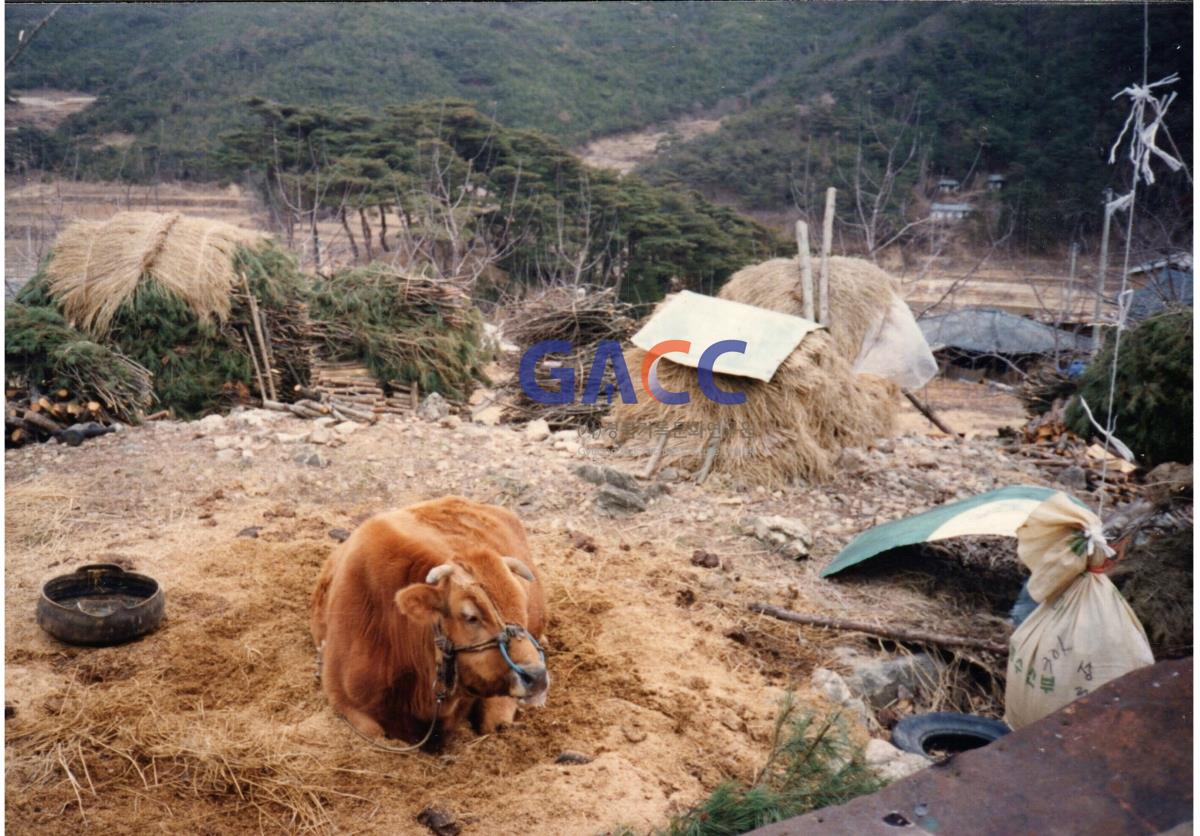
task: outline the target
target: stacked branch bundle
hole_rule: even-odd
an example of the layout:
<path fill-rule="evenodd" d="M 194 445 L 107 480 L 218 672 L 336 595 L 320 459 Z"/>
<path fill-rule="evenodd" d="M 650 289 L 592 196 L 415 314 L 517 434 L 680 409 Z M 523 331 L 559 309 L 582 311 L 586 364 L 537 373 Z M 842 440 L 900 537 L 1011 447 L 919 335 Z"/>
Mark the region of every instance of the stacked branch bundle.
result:
<path fill-rule="evenodd" d="M 344 271 L 316 280 L 311 295 L 312 325 L 320 359 L 338 362 L 359 362 L 389 396 L 436 391 L 451 400 L 465 400 L 478 381 L 486 380 L 481 369 L 484 361 L 482 316 L 472 302 L 469 282 L 395 270 L 378 264 Z"/>
<path fill-rule="evenodd" d="M 505 387 L 508 405 L 502 417 L 505 421 L 520 422 L 541 418 L 554 428 L 597 427 L 611 406 L 602 398 L 592 405 L 581 403 L 581 395 L 600 341 L 624 342 L 633 334 L 636 324 L 632 305 L 619 301 L 614 290 L 585 286 L 552 285 L 541 289 L 502 307 L 499 318 L 504 338 L 516 344 L 520 350 L 512 355 L 512 375 Z M 531 400 L 522 390 L 517 373 L 520 355 L 536 344 L 548 340 L 568 341 L 575 350 L 565 357 L 557 354 L 539 364 L 539 384 L 549 391 L 556 391 L 559 384 L 547 375 L 550 368 L 571 367 L 574 371 L 576 397 L 566 404 L 545 404 Z"/>
<path fill-rule="evenodd" d="M 863 445 L 892 431 L 898 388 L 887 380 L 855 374 L 853 367 L 865 340 L 890 307 L 895 283 L 887 273 L 860 258 L 830 257 L 828 287 L 829 325 L 807 336 L 778 369 L 770 382 L 717 374 L 716 381 L 722 389 L 746 392 L 746 403 L 736 406 L 715 405 L 698 387 L 695 369 L 661 359 L 656 367 L 659 380 L 668 391 L 688 391 L 689 403 L 665 406 L 638 389 L 638 403 L 614 408 L 619 440 L 637 439 L 654 449 L 651 469 L 662 462 L 696 473 L 724 472 L 737 483 L 781 486 L 802 479 L 822 482 L 837 474 L 836 462 L 843 448 Z M 720 290 L 718 297 L 802 317 L 805 308 L 800 259 L 775 259 L 739 270 Z M 640 368 L 646 352 L 635 348 L 625 353 L 628 368 Z"/>
<path fill-rule="evenodd" d="M 254 400 L 304 415 L 333 414 L 347 420 L 374 420 L 379 414 L 407 410 L 421 391 L 440 392 L 452 400 L 465 399 L 481 374 L 482 318 L 470 299 L 469 283 L 400 272 L 377 266 L 316 278 L 301 274 L 294 258 L 261 234 L 206 219 L 146 212 L 125 212 L 104 222 L 78 221 L 60 235 L 48 260 L 7 309 L 8 443 L 45 439 L 53 430 L 48 422 L 39 429 L 26 424 L 74 417 L 135 423 L 152 411 L 189 418 Z M 326 394 L 312 388 L 313 363 L 324 363 Z M 42 399 L 63 389 L 69 393 L 42 406 Z M 66 416 L 47 417 L 59 402 Z"/>

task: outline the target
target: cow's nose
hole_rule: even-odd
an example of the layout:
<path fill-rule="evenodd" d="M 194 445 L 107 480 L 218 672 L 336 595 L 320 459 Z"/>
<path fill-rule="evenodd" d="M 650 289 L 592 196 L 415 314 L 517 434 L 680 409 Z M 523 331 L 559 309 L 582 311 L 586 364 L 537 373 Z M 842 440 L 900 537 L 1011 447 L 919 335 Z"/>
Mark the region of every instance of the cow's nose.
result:
<path fill-rule="evenodd" d="M 532 665 L 519 668 L 514 672 L 518 681 L 526 695 L 535 695 L 540 693 L 548 687 L 548 674 L 546 668 L 542 665 Z"/>

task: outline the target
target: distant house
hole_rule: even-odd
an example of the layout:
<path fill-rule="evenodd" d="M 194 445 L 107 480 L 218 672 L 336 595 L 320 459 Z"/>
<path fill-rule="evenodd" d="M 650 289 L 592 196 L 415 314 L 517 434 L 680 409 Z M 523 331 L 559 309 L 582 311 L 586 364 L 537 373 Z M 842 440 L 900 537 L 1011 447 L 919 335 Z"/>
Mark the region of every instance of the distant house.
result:
<path fill-rule="evenodd" d="M 930 216 L 932 220 L 942 222 L 952 222 L 964 220 L 973 212 L 973 208 L 970 204 L 960 203 L 936 203 L 932 203 Z"/>
<path fill-rule="evenodd" d="M 952 178 L 943 178 L 938 181 L 938 188 L 940 193 L 953 193 L 958 191 L 961 183 L 957 180 Z"/>
<path fill-rule="evenodd" d="M 1145 285 L 1134 292 L 1129 310 L 1129 318 L 1135 322 L 1170 308 L 1189 307 L 1193 306 L 1193 274 L 1191 270 L 1183 271 L 1164 266 Z"/>
<path fill-rule="evenodd" d="M 1093 341 L 1087 336 L 1066 331 L 997 309 L 970 308 L 920 319 L 918 325 L 947 376 L 977 380 L 988 377 L 1015 382 L 1021 377 L 1017 370 L 1027 368 L 1040 358 L 1048 355 L 1068 357 L 1090 353 Z"/>
<path fill-rule="evenodd" d="M 1193 262 L 1191 253 L 1185 252 L 1177 252 L 1166 257 L 1147 262 L 1131 267 L 1128 274 L 1132 278 L 1146 278 L 1164 269 L 1176 270 L 1191 273 Z"/>
<path fill-rule="evenodd" d="M 1006 179 L 1002 174 L 992 174 L 987 177 L 986 186 L 989 191 L 998 191 L 1003 189 Z"/>

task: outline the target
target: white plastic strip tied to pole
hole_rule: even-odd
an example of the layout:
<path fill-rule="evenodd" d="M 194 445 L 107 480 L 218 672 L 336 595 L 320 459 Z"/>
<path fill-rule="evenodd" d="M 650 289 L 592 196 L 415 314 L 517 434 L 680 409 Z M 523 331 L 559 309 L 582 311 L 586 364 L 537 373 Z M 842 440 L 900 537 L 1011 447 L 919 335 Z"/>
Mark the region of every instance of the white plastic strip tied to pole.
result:
<path fill-rule="evenodd" d="M 1007 671 L 1005 720 L 1014 730 L 1030 724 L 1108 682 L 1155 661 L 1143 628 L 1132 609 L 1102 570 L 1113 552 L 1104 541 L 1100 519 L 1059 491 L 1040 504 L 1017 531 L 1019 559 L 1030 569 L 1029 593 L 1040 605 L 1011 637 Z"/>

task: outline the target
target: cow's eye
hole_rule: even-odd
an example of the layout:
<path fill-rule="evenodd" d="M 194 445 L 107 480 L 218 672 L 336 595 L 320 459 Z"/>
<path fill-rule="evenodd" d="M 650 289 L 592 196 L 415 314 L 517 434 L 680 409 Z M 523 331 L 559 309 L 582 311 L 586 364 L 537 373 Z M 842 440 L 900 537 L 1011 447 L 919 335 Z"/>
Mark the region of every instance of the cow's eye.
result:
<path fill-rule="evenodd" d="M 476 615 L 469 613 L 463 613 L 462 617 L 464 622 L 469 625 L 474 625 L 478 623 L 479 619 Z"/>

